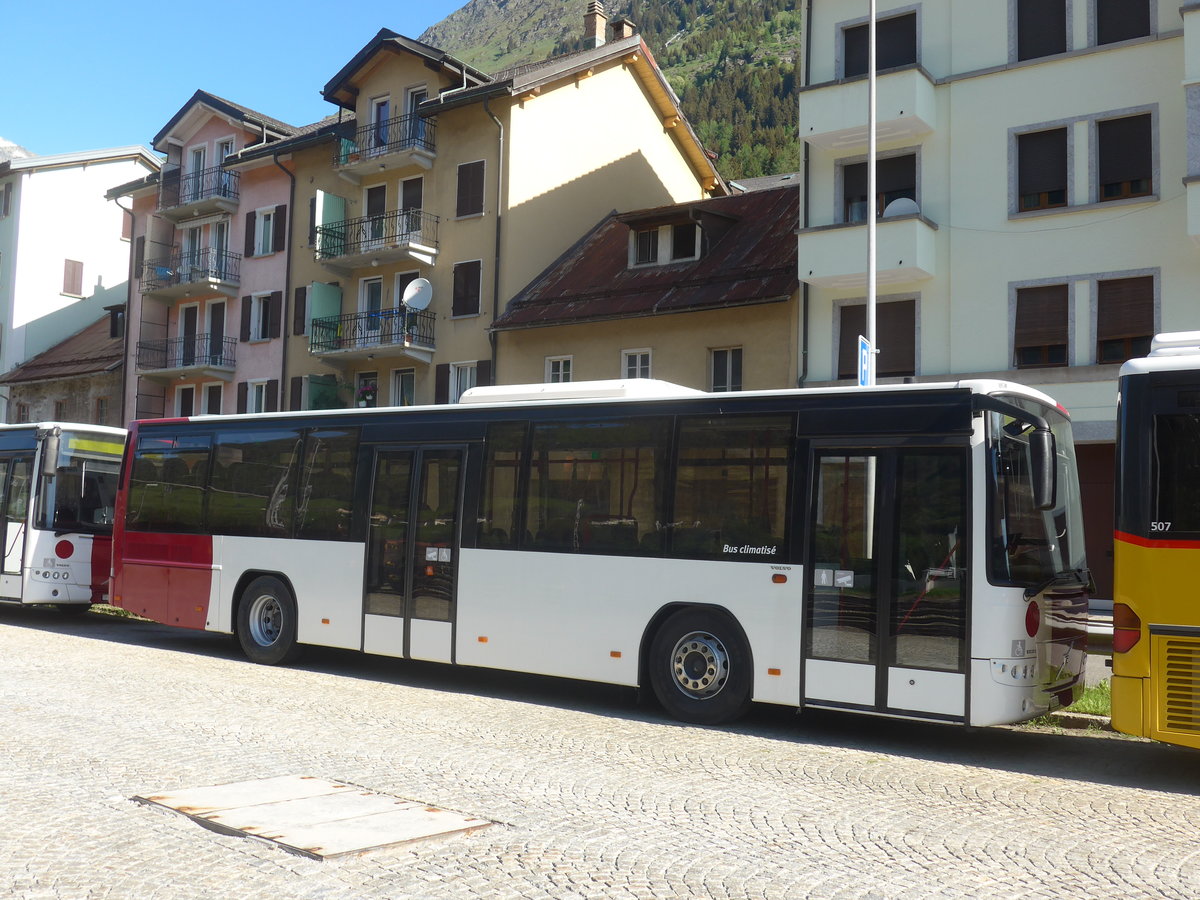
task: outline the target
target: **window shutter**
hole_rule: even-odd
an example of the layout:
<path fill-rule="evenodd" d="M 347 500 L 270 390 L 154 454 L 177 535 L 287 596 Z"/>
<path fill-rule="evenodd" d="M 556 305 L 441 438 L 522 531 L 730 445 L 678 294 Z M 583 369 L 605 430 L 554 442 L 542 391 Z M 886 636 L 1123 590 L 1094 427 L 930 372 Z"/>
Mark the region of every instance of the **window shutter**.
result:
<path fill-rule="evenodd" d="M 83 262 L 68 259 L 64 261 L 64 270 L 63 293 L 80 296 L 83 292 Z"/>
<path fill-rule="evenodd" d="M 438 364 L 435 368 L 435 404 L 445 404 L 449 403 L 450 364 Z"/>
<path fill-rule="evenodd" d="M 1099 181 L 1101 185 L 1151 178 L 1151 116 L 1147 114 L 1103 121 L 1097 123 L 1099 166 Z"/>
<path fill-rule="evenodd" d="M 0 198 L 0 217 L 6 217 L 10 215 L 11 207 L 12 181 L 5 183 L 3 190 L 2 198 Z"/>
<path fill-rule="evenodd" d="M 280 383 L 278 379 L 272 379 L 267 382 L 265 401 L 265 412 L 276 412 L 279 408 L 279 391 Z"/>
<path fill-rule="evenodd" d="M 1044 131 L 1018 135 L 1018 194 L 1024 195 L 1067 189 L 1067 129 L 1060 128 Z"/>
<path fill-rule="evenodd" d="M 316 247 L 317 230 L 316 209 L 317 199 L 314 195 L 309 201 L 308 245 L 311 247 Z"/>
<path fill-rule="evenodd" d="M 915 299 L 882 303 L 877 304 L 876 341 L 880 351 L 876 359 L 876 375 L 883 377 L 915 375 Z M 839 339 L 838 379 L 857 378 L 858 336 L 866 331 L 866 304 L 841 307 Z"/>
<path fill-rule="evenodd" d="M 237 413 L 242 414 L 247 413 L 248 403 L 248 382 L 242 381 L 237 383 Z"/>
<path fill-rule="evenodd" d="M 240 332 L 239 341 L 246 342 L 250 340 L 251 332 L 251 324 L 253 300 L 251 296 L 243 296 L 241 309 Z"/>
<path fill-rule="evenodd" d="M 1154 280 L 1152 276 L 1104 280 L 1098 283 L 1097 340 L 1101 342 L 1109 340 L 1152 337 L 1154 330 L 1153 300 L 1154 294 Z"/>
<path fill-rule="evenodd" d="M 1025 60 L 1066 52 L 1066 0 L 1018 0 L 1016 13 L 1017 23 L 1017 60 Z"/>
<path fill-rule="evenodd" d="M 454 268 L 454 280 L 452 304 L 452 316 L 457 316 L 478 314 L 479 310 L 481 261 L 472 261 L 456 264 Z"/>
<path fill-rule="evenodd" d="M 283 295 L 282 291 L 276 291 L 271 293 L 269 300 L 270 305 L 269 310 L 269 337 L 272 339 L 279 338 L 282 333 L 282 329 Z"/>
<path fill-rule="evenodd" d="M 255 255 L 255 226 L 257 217 L 255 212 L 247 212 L 245 218 L 245 226 L 244 257 L 250 257 Z"/>
<path fill-rule="evenodd" d="M 294 289 L 293 328 L 293 334 L 298 335 L 303 335 L 306 330 L 307 298 L 307 286 L 301 286 Z"/>
<path fill-rule="evenodd" d="M 483 212 L 484 172 L 484 163 L 481 161 L 462 164 L 458 167 L 458 186 L 456 216 L 461 217 L 479 214 Z"/>
<path fill-rule="evenodd" d="M 290 395 L 288 408 L 293 411 L 301 409 L 303 398 L 303 376 L 296 375 L 291 377 L 290 382 Z"/>
<path fill-rule="evenodd" d="M 492 361 L 489 359 L 482 359 L 476 363 L 477 386 L 487 386 L 492 384 Z"/>
<path fill-rule="evenodd" d="M 857 378 L 858 335 L 865 334 L 866 326 L 865 305 L 841 306 L 840 312 L 839 345 L 837 379 Z"/>
<path fill-rule="evenodd" d="M 1064 284 L 1051 285 L 1018 289 L 1017 294 L 1014 349 L 1064 345 L 1068 343 L 1068 286 Z"/>
<path fill-rule="evenodd" d="M 278 252 L 282 251 L 286 248 L 287 232 L 287 204 L 276 205 L 273 223 L 273 251 Z"/>
<path fill-rule="evenodd" d="M 1096 0 L 1096 16 L 1097 44 L 1106 44 L 1151 34 L 1150 7 L 1148 0 L 1132 3 L 1127 0 Z"/>
<path fill-rule="evenodd" d="M 129 240 L 132 238 L 133 226 L 133 213 L 122 209 L 121 213 L 122 229 L 121 235 L 122 239 Z"/>
<path fill-rule="evenodd" d="M 145 246 L 146 237 L 143 235 L 137 238 L 134 243 L 134 275 L 135 279 L 140 281 L 143 275 Z"/>

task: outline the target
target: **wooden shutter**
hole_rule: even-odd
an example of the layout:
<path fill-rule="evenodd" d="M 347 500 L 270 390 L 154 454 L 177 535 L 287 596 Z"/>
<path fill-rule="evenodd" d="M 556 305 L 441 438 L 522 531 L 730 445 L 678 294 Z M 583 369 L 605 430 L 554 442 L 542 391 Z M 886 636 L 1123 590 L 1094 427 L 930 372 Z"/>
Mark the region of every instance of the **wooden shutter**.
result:
<path fill-rule="evenodd" d="M 1097 43 L 1101 45 L 1152 34 L 1150 18 L 1150 3 L 1146 0 L 1131 2 L 1127 0 L 1096 0 L 1096 21 Z"/>
<path fill-rule="evenodd" d="M 237 413 L 242 414 L 247 412 L 248 404 L 248 382 L 242 381 L 237 383 Z"/>
<path fill-rule="evenodd" d="M 251 324 L 253 301 L 252 297 L 243 295 L 241 308 L 240 327 L 240 333 L 239 340 L 242 342 L 249 342 L 251 335 Z"/>
<path fill-rule="evenodd" d="M 273 227 L 273 251 L 280 252 L 284 250 L 286 246 L 287 236 L 287 204 L 276 205 L 274 214 Z"/>
<path fill-rule="evenodd" d="M 1067 130 L 1062 128 L 1018 135 L 1018 191 L 1020 195 L 1038 194 L 1043 192 L 1067 190 Z"/>
<path fill-rule="evenodd" d="M 271 293 L 269 300 L 270 307 L 268 312 L 269 324 L 269 333 L 268 337 L 272 339 L 279 338 L 282 332 L 283 295 L 282 291 L 276 291 Z"/>
<path fill-rule="evenodd" d="M 1017 0 L 1017 60 L 1026 60 L 1066 52 L 1066 0 Z"/>
<path fill-rule="evenodd" d="M 1154 280 L 1152 276 L 1126 278 L 1098 281 L 1097 338 L 1099 342 L 1110 340 L 1152 337 L 1154 332 Z"/>
<path fill-rule="evenodd" d="M 445 404 L 449 403 L 450 364 L 438 364 L 435 368 L 435 404 Z"/>
<path fill-rule="evenodd" d="M 312 247 L 316 247 L 317 229 L 317 221 L 316 216 L 317 200 L 316 195 L 309 200 L 308 246 Z"/>
<path fill-rule="evenodd" d="M 64 264 L 63 294 L 81 296 L 83 292 L 83 262 L 67 259 Z"/>
<path fill-rule="evenodd" d="M 479 214 L 483 212 L 484 204 L 484 161 L 460 164 L 458 170 L 458 186 L 456 216 L 461 217 Z"/>
<path fill-rule="evenodd" d="M 876 342 L 880 351 L 876 359 L 876 374 L 881 377 L 915 375 L 915 299 L 877 303 L 876 318 Z M 858 336 L 866 333 L 866 309 L 864 304 L 841 307 L 840 317 L 838 368 L 838 379 L 857 378 Z"/>
<path fill-rule="evenodd" d="M 479 314 L 481 262 L 476 260 L 469 262 L 455 264 L 452 303 L 452 316 Z"/>
<path fill-rule="evenodd" d="M 303 398 L 303 376 L 296 375 L 291 377 L 290 382 L 290 395 L 288 408 L 293 411 L 301 409 Z"/>
<path fill-rule="evenodd" d="M 276 412 L 279 408 L 279 397 L 280 383 L 278 379 L 272 379 L 267 382 L 266 391 L 264 412 Z"/>
<path fill-rule="evenodd" d="M 476 365 L 476 386 L 487 386 L 492 384 L 492 363 L 491 359 L 484 359 L 478 361 Z"/>
<path fill-rule="evenodd" d="M 1151 153 L 1151 116 L 1147 114 L 1103 121 L 1097 124 L 1099 167 L 1099 184 L 1103 185 L 1144 179 L 1149 180 L 1152 176 Z"/>
<path fill-rule="evenodd" d="M 255 237 L 256 213 L 252 211 L 245 214 L 245 226 L 244 257 L 250 257 L 255 255 Z"/>
<path fill-rule="evenodd" d="M 1017 289 L 1014 349 L 1067 345 L 1068 341 L 1068 286 L 1063 284 Z"/>
<path fill-rule="evenodd" d="M 134 245 L 134 275 L 135 279 L 141 281 L 143 274 L 146 237 L 143 235 L 136 238 Z"/>
<path fill-rule="evenodd" d="M 294 289 L 293 328 L 293 334 L 298 335 L 303 335 L 306 330 L 307 298 L 307 286 L 301 286 Z"/>

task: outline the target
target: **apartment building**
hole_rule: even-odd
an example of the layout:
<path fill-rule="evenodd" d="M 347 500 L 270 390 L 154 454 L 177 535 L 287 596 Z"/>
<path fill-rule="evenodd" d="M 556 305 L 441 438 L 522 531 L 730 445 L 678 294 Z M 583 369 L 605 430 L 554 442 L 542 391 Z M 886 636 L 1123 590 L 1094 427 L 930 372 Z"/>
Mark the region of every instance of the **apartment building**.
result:
<path fill-rule="evenodd" d="M 238 156 L 242 165 L 270 156 L 295 173 L 297 216 L 292 216 L 286 403 L 291 408 L 450 402 L 472 385 L 511 379 L 511 361 L 500 354 L 489 329 L 509 299 L 612 210 L 696 200 L 726 192 L 726 186 L 680 111 L 678 103 L 642 40 L 624 20 L 609 28 L 600 3 L 591 3 L 586 18 L 591 47 L 582 51 L 490 76 L 435 48 L 382 29 L 324 86 L 323 95 L 339 109 L 337 115 L 275 146 L 249 149 Z"/>
<path fill-rule="evenodd" d="M 0 163 L 0 374 L 47 350 L 103 315 L 105 306 L 124 303 L 130 256 L 130 221 L 127 215 L 104 198 L 110 187 L 159 170 L 159 160 L 143 147 L 131 146 L 101 150 L 14 158 Z M 0 421 L 13 421 L 17 410 L 9 408 L 9 388 L 0 383 Z"/>
<path fill-rule="evenodd" d="M 800 134 L 806 146 L 798 253 L 799 275 L 808 299 L 807 352 L 811 382 L 845 381 L 855 375 L 855 342 L 865 323 L 866 254 L 864 221 L 869 202 L 878 212 L 878 370 L 881 381 L 975 375 L 1023 382 L 1047 391 L 1071 411 L 1079 440 L 1090 557 L 1101 597 L 1111 592 L 1112 473 L 1117 370 L 1124 359 L 1143 354 L 1157 331 L 1200 328 L 1194 288 L 1200 276 L 1200 84 L 1200 4 L 1167 5 L 1150 0 L 941 0 L 878 4 L 877 196 L 867 197 L 867 8 L 861 1 L 815 0 L 807 6 L 806 86 L 800 100 Z"/>
<path fill-rule="evenodd" d="M 269 145 L 298 133 L 294 127 L 204 91 L 197 91 L 156 134 L 151 145 L 166 157 L 161 172 L 114 187 L 107 196 L 133 212 L 133 282 L 127 314 L 128 335 L 123 404 L 127 418 L 214 413 L 257 412 L 279 409 L 283 374 L 283 312 L 288 260 L 288 230 L 292 214 L 292 173 L 266 155 L 249 164 L 238 164 L 235 157 L 247 147 Z"/>

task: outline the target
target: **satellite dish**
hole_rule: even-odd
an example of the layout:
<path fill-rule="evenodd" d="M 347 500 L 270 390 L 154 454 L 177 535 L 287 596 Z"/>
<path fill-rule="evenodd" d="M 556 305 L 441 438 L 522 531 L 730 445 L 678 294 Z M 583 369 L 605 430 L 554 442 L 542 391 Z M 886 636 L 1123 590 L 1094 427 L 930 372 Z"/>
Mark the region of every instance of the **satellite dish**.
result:
<path fill-rule="evenodd" d="M 408 308 L 419 311 L 427 308 L 432 300 L 432 286 L 429 280 L 418 277 L 409 283 L 404 289 L 402 301 Z"/>
<path fill-rule="evenodd" d="M 895 217 L 909 215 L 917 215 L 920 211 L 918 204 L 912 199 L 903 197 L 892 201 L 886 206 L 883 212 L 883 218 Z"/>

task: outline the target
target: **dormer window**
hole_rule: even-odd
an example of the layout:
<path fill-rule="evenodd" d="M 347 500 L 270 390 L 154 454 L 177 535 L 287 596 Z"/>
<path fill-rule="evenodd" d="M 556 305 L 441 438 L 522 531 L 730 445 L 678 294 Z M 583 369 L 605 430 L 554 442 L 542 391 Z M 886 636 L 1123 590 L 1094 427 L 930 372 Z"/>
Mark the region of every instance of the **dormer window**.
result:
<path fill-rule="evenodd" d="M 631 266 L 661 265 L 698 259 L 700 255 L 700 230 L 697 223 L 690 222 L 667 224 L 631 230 Z"/>

